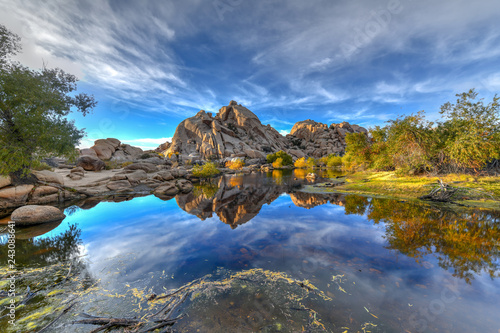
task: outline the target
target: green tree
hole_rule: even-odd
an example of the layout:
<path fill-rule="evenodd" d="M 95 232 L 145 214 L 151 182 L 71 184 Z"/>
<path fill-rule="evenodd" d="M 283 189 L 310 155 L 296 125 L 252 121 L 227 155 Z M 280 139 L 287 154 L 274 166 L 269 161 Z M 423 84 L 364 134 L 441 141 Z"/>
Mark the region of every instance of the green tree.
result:
<path fill-rule="evenodd" d="M 15 182 L 22 182 L 31 167 L 42 159 L 51 156 L 71 156 L 75 151 L 75 147 L 83 136 L 84 132 L 76 128 L 73 121 L 69 121 L 66 117 L 69 113 L 75 110 L 85 115 L 94 109 L 97 103 L 92 96 L 83 93 L 75 94 L 77 78 L 58 68 L 54 69 L 44 68 L 40 70 L 33 70 L 14 61 L 9 58 L 20 50 L 20 38 L 0 24 L 0 174 L 11 174 Z"/>
<path fill-rule="evenodd" d="M 483 103 L 483 99 L 477 99 L 478 94 L 473 88 L 467 92 L 455 95 L 458 97 L 456 104 L 446 103 L 441 108 L 441 113 L 447 120 L 441 125 L 444 144 L 444 153 L 451 163 L 463 169 L 470 168 L 477 171 L 486 165 L 487 162 L 500 157 L 500 99 L 496 94 L 492 102 L 486 105 Z"/>
<path fill-rule="evenodd" d="M 433 165 L 432 160 L 436 145 L 434 129 L 432 129 L 433 123 L 425 120 L 424 113 L 425 112 L 421 111 L 416 114 L 409 115 L 404 118 L 400 117 L 395 120 L 391 120 L 387 129 L 387 142 L 388 152 L 392 158 L 394 167 L 400 172 L 405 173 L 414 173 L 432 169 Z"/>
<path fill-rule="evenodd" d="M 353 171 L 359 169 L 366 169 L 370 164 L 370 145 L 367 136 L 363 133 L 347 133 L 345 138 L 346 144 L 345 154 L 342 160 L 345 169 Z"/>

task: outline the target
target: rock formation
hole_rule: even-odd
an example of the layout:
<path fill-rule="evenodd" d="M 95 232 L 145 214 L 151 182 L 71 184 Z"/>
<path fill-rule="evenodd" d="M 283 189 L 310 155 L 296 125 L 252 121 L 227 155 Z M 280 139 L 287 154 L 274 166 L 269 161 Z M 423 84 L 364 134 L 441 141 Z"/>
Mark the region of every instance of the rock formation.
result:
<path fill-rule="evenodd" d="M 345 139 L 346 133 L 357 133 L 361 132 L 367 134 L 367 130 L 364 128 L 357 125 L 351 125 L 347 122 L 343 122 L 339 124 L 331 124 L 331 126 L 308 119 L 308 120 L 297 122 L 293 127 L 290 133 L 287 137 L 297 149 L 303 151 L 305 155 L 318 158 L 331 154 L 342 154 L 345 150 L 346 144 Z"/>
<path fill-rule="evenodd" d="M 82 156 L 91 156 L 97 158 L 104 161 L 109 160 L 121 162 L 132 161 L 136 160 L 144 153 L 142 149 L 137 147 L 132 146 L 127 144 L 122 144 L 118 139 L 112 138 L 105 139 L 96 140 L 91 148 L 81 149 L 79 154 Z"/>
<path fill-rule="evenodd" d="M 229 106 L 222 107 L 215 116 L 202 110 L 193 117 L 186 119 L 179 124 L 177 128 L 167 153 L 178 154 L 183 158 L 189 159 L 196 158 L 218 158 L 235 157 L 264 158 L 268 153 L 281 150 L 287 150 L 289 141 L 269 125 L 264 126 L 256 115 L 246 108 L 237 104 L 235 101 L 231 101 Z"/>
<path fill-rule="evenodd" d="M 365 128 L 345 122 L 338 124 L 327 125 L 310 120 L 301 121 L 295 124 L 290 134 L 285 138 L 269 125 L 264 126 L 256 115 L 246 108 L 231 100 L 228 106 L 223 106 L 215 116 L 202 110 L 193 117 L 185 119 L 178 125 L 171 144 L 166 143 L 157 148 L 157 150 L 165 151 L 166 155 L 178 154 L 183 159 L 197 159 L 246 157 L 251 159 L 264 157 L 269 153 L 282 150 L 297 158 L 306 156 L 319 157 L 334 153 L 340 154 L 344 152 L 346 144 L 345 139 L 346 133 L 367 132 Z"/>
<path fill-rule="evenodd" d="M 14 211 L 11 216 L 12 221 L 16 222 L 16 226 L 24 226 L 43 223 L 50 222 L 59 221 L 63 220 L 65 216 L 58 208 L 50 206 L 27 205 L 19 208 Z"/>

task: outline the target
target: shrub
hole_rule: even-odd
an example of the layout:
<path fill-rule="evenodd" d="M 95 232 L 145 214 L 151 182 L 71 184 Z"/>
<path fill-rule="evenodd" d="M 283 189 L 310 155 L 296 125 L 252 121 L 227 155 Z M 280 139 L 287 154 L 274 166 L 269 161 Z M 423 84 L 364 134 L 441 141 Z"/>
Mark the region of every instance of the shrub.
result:
<path fill-rule="evenodd" d="M 283 151 L 282 151 L 275 152 L 277 153 L 267 155 L 267 161 L 268 163 L 272 163 L 276 161 L 277 159 L 281 158 L 282 160 L 282 165 L 284 166 L 293 164 L 293 161 L 292 156 Z"/>
<path fill-rule="evenodd" d="M 334 154 L 330 154 L 327 156 L 325 156 L 320 159 L 320 163 L 325 166 L 330 168 L 340 166 L 342 165 L 342 159 L 341 157 Z"/>
<path fill-rule="evenodd" d="M 225 166 L 230 169 L 233 170 L 241 170 L 245 164 L 243 160 L 239 159 L 238 159 L 234 161 L 228 161 Z"/>
<path fill-rule="evenodd" d="M 311 168 L 318 165 L 318 163 L 316 159 L 311 157 L 310 156 L 307 160 L 307 165 L 310 169 Z"/>
<path fill-rule="evenodd" d="M 53 168 L 44 162 L 36 161 L 36 160 L 33 162 L 32 169 L 36 171 L 41 171 L 46 170 L 53 171 Z"/>
<path fill-rule="evenodd" d="M 133 162 L 129 161 L 125 162 L 124 161 L 121 165 L 122 168 L 124 168 L 129 165 L 133 164 Z"/>
<path fill-rule="evenodd" d="M 295 167 L 298 168 L 306 168 L 308 167 L 307 162 L 305 157 L 304 157 L 297 159 L 295 163 L 294 164 Z"/>
<path fill-rule="evenodd" d="M 278 169 L 283 167 L 283 158 L 279 157 L 281 158 L 277 158 L 272 164 L 273 168 L 277 168 Z"/>
<path fill-rule="evenodd" d="M 220 172 L 217 168 L 214 162 L 208 162 L 203 165 L 204 166 L 195 165 L 192 170 L 193 177 L 194 176 L 200 178 L 209 178 L 219 174 Z"/>
<path fill-rule="evenodd" d="M 147 159 L 153 157 L 150 153 L 146 153 L 142 154 L 139 158 L 140 159 Z"/>
<path fill-rule="evenodd" d="M 122 164 L 117 161 L 105 161 L 105 169 L 107 170 L 118 169 L 122 168 Z"/>

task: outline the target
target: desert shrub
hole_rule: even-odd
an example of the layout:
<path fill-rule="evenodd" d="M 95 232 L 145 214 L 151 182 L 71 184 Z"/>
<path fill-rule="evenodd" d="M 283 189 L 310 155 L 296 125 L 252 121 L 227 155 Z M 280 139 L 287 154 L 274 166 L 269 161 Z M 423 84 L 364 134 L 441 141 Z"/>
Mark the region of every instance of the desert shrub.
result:
<path fill-rule="evenodd" d="M 282 166 L 292 165 L 293 163 L 293 161 L 292 156 L 283 151 L 282 151 L 275 152 L 277 153 L 267 155 L 267 162 L 269 163 L 273 163 L 279 158 L 283 159 L 282 160 Z"/>
<path fill-rule="evenodd" d="M 320 164 L 330 168 L 335 167 L 341 166 L 342 164 L 342 159 L 341 157 L 334 154 L 330 154 L 326 156 L 325 156 L 320 159 Z"/>
<path fill-rule="evenodd" d="M 307 162 L 305 157 L 303 157 L 298 159 L 297 159 L 294 164 L 295 167 L 298 168 L 306 168 L 308 167 Z"/>
<path fill-rule="evenodd" d="M 311 157 L 310 156 L 307 160 L 307 167 L 311 168 L 318 165 L 318 163 L 316 159 Z"/>
<path fill-rule="evenodd" d="M 243 160 L 242 159 L 238 159 L 234 161 L 228 161 L 225 166 L 230 169 L 233 170 L 241 170 L 244 166 L 245 164 Z"/>
<path fill-rule="evenodd" d="M 220 172 L 217 168 L 214 162 L 208 162 L 203 165 L 204 166 L 196 165 L 193 167 L 192 172 L 193 176 L 200 178 L 209 178 L 219 174 Z"/>
<path fill-rule="evenodd" d="M 37 160 L 33 161 L 32 170 L 39 171 L 47 170 L 52 171 L 53 171 L 53 168 L 44 162 L 36 161 Z"/>
<path fill-rule="evenodd" d="M 121 165 L 122 168 L 124 168 L 129 165 L 133 164 L 133 162 L 129 161 L 125 162 L 124 161 Z"/>
<path fill-rule="evenodd" d="M 139 158 L 140 159 L 147 159 L 155 156 L 151 155 L 153 154 L 147 153 L 142 154 Z"/>
<path fill-rule="evenodd" d="M 116 161 L 105 161 L 105 169 L 107 170 L 118 169 L 122 168 L 122 164 L 120 162 Z"/>
<path fill-rule="evenodd" d="M 281 158 L 277 158 L 272 164 L 273 168 L 274 168 L 278 169 L 283 167 L 284 166 L 283 162 L 283 158 L 279 157 Z"/>

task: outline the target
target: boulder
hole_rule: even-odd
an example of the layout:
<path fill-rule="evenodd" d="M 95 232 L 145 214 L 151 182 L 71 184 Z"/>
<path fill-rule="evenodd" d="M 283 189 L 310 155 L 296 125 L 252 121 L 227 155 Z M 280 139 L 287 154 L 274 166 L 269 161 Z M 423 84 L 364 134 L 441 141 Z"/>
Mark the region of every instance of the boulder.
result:
<path fill-rule="evenodd" d="M 69 175 L 66 176 L 70 178 L 73 180 L 79 180 L 83 178 L 85 174 L 85 172 L 83 168 L 81 167 L 76 167 L 71 170 Z"/>
<path fill-rule="evenodd" d="M 140 163 L 135 163 L 127 166 L 123 169 L 128 170 L 142 170 L 146 172 L 147 173 L 152 173 L 158 171 L 158 169 L 155 164 L 147 163 L 138 162 Z"/>
<path fill-rule="evenodd" d="M 165 195 L 172 196 L 177 194 L 178 192 L 179 194 L 179 189 L 174 182 L 166 182 L 158 186 L 154 191 L 154 193 L 160 195 Z"/>
<path fill-rule="evenodd" d="M 131 183 L 127 180 L 118 180 L 116 181 L 111 181 L 106 184 L 106 187 L 111 190 L 120 192 L 121 191 L 127 191 L 131 190 Z"/>
<path fill-rule="evenodd" d="M 110 160 L 117 147 L 116 142 L 108 140 L 109 139 L 99 139 L 94 142 L 94 146 L 90 147 L 96 152 L 98 158 L 102 160 Z"/>
<path fill-rule="evenodd" d="M 79 157 L 76 164 L 77 166 L 82 168 L 87 171 L 99 171 L 105 169 L 105 163 L 101 160 L 98 158 L 91 156 L 83 156 Z"/>
<path fill-rule="evenodd" d="M 34 171 L 33 173 L 37 178 L 38 180 L 49 183 L 53 183 L 57 184 L 64 185 L 64 180 L 63 176 L 57 173 L 48 170 L 44 170 L 42 171 Z"/>
<path fill-rule="evenodd" d="M 32 185 L 19 185 L 21 186 L 10 187 L 6 187 L 2 189 L 0 189 L 0 199 L 3 199 L 7 201 L 14 202 L 20 202 L 27 198 L 28 194 L 30 193 L 34 186 Z"/>
<path fill-rule="evenodd" d="M 171 173 L 170 171 L 161 171 L 157 173 L 153 178 L 154 179 L 162 181 L 169 181 L 174 179 L 174 177 Z"/>
<path fill-rule="evenodd" d="M 14 211 L 11 216 L 12 221 L 16 222 L 16 226 L 25 226 L 51 222 L 64 220 L 65 216 L 58 208 L 51 206 L 46 206 L 28 205 L 19 208 Z"/>
<path fill-rule="evenodd" d="M 126 175 L 127 178 L 130 183 L 130 184 L 135 185 L 139 184 L 140 181 L 148 178 L 147 173 L 143 170 L 137 170 L 133 172 Z"/>
<path fill-rule="evenodd" d="M 92 156 L 97 158 L 98 157 L 96 151 L 93 149 L 90 148 L 80 149 L 80 155 L 83 156 Z"/>
<path fill-rule="evenodd" d="M 0 176 L 0 188 L 1 188 L 11 185 L 11 180 L 10 176 Z"/>
<path fill-rule="evenodd" d="M 185 179 L 178 179 L 176 182 L 176 186 L 179 190 L 179 191 L 183 193 L 187 193 L 191 192 L 193 188 L 193 184 L 189 181 Z"/>
<path fill-rule="evenodd" d="M 171 175 L 175 178 L 181 178 L 186 176 L 187 175 L 187 171 L 185 169 L 181 168 L 175 168 L 170 170 Z"/>

